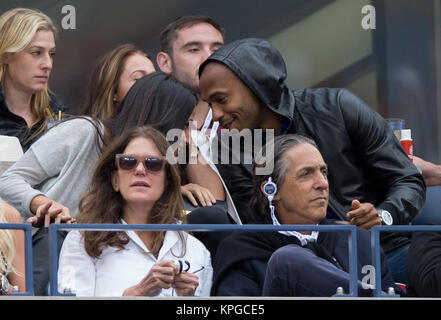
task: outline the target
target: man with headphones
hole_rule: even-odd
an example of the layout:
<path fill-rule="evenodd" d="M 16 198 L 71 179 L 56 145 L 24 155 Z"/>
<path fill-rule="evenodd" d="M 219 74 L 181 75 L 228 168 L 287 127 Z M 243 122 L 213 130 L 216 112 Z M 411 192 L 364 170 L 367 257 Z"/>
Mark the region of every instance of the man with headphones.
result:
<path fill-rule="evenodd" d="M 214 270 L 212 295 L 247 296 L 333 296 L 340 286 L 347 294 L 349 291 L 349 259 L 347 234 L 340 232 L 307 232 L 285 231 L 264 232 L 242 231 L 233 234 L 220 243 L 213 265 Z M 256 158 L 253 168 L 254 195 L 251 201 L 251 211 L 257 222 L 276 225 L 291 224 L 305 224 L 312 225 L 337 223 L 326 218 L 329 197 L 328 168 L 313 140 L 299 135 L 288 134 L 276 137 L 273 141 L 267 143 Z M 372 283 L 362 283 L 364 276 L 361 272 L 363 266 L 372 265 L 369 232 L 361 228 L 357 229 L 358 258 L 358 294 L 363 297 L 372 295 Z M 385 254 L 381 252 L 382 262 L 382 289 L 387 292 L 392 288 L 400 294 L 404 294 L 395 284 L 390 270 L 385 262 Z M 258 168 L 267 166 L 269 161 L 273 161 L 273 172 L 269 175 L 257 175 Z"/>
<path fill-rule="evenodd" d="M 252 129 L 254 136 L 260 128 L 266 133 L 272 129 L 275 135 L 300 134 L 314 139 L 328 167 L 328 175 L 330 186 L 328 217 L 345 221 L 367 230 L 376 225 L 399 225 L 408 224 L 417 216 L 424 204 L 426 187 L 422 176 L 411 162 L 387 123 L 377 112 L 349 90 L 342 88 L 308 88 L 292 90 L 286 85 L 287 69 L 283 58 L 279 51 L 264 39 L 248 38 L 234 41 L 222 46 L 203 62 L 199 69 L 201 97 L 211 105 L 213 119 L 232 132 L 236 128 L 241 133 Z M 221 157 L 218 168 L 232 196 L 242 223 L 254 223 L 252 213 L 248 209 L 249 201 L 253 195 L 251 167 L 244 161 L 234 158 L 227 163 Z M 405 270 L 409 240 L 408 235 L 395 232 L 383 232 L 381 236 L 381 243 L 397 281 L 405 283 Z M 231 150 L 230 155 L 242 158 L 243 150 Z"/>

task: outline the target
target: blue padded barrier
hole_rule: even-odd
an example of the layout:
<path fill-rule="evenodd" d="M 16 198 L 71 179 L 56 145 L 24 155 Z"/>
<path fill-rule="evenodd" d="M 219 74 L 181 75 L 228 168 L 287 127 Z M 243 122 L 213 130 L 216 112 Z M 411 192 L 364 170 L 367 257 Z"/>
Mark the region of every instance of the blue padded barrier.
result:
<path fill-rule="evenodd" d="M 15 230 L 19 229 L 24 230 L 25 234 L 25 274 L 26 288 L 26 292 L 22 293 L 20 292 L 16 293 L 12 293 L 11 295 L 18 296 L 31 296 L 34 294 L 33 283 L 33 273 L 32 250 L 32 225 L 25 223 L 0 223 L 0 229 L 8 229 Z"/>
<path fill-rule="evenodd" d="M 380 270 L 380 272 L 375 272 L 375 284 L 381 283 L 381 266 L 380 243 L 380 233 L 383 232 L 441 232 L 441 225 L 436 226 L 434 225 L 394 225 L 392 226 L 374 226 L 371 230 L 371 243 L 372 255 L 374 262 L 374 270 Z M 393 297 L 394 295 L 385 294 L 381 289 L 381 286 L 375 286 L 374 293 L 374 297 Z"/>
<path fill-rule="evenodd" d="M 424 205 L 419 215 L 412 221 L 412 225 L 435 224 L 441 225 L 441 186 L 430 186 L 432 187 L 427 187 L 426 192 L 426 200 Z"/>
<path fill-rule="evenodd" d="M 58 293 L 58 262 L 57 231 L 62 230 L 67 231 L 73 229 L 95 231 L 149 230 L 162 231 L 172 230 L 179 231 L 203 231 L 207 232 L 214 231 L 305 231 L 334 232 L 348 232 L 349 262 L 350 286 L 350 294 L 335 295 L 341 297 L 358 297 L 357 256 L 357 230 L 355 226 L 351 225 L 286 225 L 280 226 L 256 224 L 239 225 L 223 224 L 125 224 L 51 224 L 49 232 L 50 246 L 50 292 L 52 296 L 72 296 L 73 294 Z"/>

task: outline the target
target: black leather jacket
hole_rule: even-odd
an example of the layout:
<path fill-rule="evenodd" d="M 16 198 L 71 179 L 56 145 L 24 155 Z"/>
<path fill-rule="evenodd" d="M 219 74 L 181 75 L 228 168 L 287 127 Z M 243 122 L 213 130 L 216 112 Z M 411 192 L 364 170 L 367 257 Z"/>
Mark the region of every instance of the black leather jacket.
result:
<path fill-rule="evenodd" d="M 264 104 L 274 112 L 283 116 L 285 127 L 284 134 L 296 133 L 311 137 L 317 144 L 329 170 L 330 199 L 329 206 L 341 220 L 347 220 L 346 213 L 351 210 L 351 203 L 355 198 L 361 202 L 370 202 L 376 207 L 389 211 L 393 217 L 395 224 L 408 224 L 416 217 L 424 205 L 426 186 L 422 176 L 411 162 L 385 120 L 374 110 L 348 90 L 327 88 L 291 90 L 285 85 L 286 68 L 281 54 L 266 41 L 261 39 L 244 39 L 233 42 L 213 53 L 200 67 L 200 74 L 207 63 L 214 61 L 223 63 L 239 77 Z M 221 164 L 218 168 L 232 196 L 242 222 L 247 223 L 255 222 L 247 207 L 253 194 L 251 164 Z M 383 234 L 382 241 L 383 248 L 386 253 L 395 248 L 404 244 L 403 241 Z"/>
<path fill-rule="evenodd" d="M 4 92 L 0 86 L 0 135 L 16 136 L 20 142 L 24 152 L 42 135 L 36 137 L 31 140 L 28 138 L 43 124 L 43 120 L 37 123 L 29 129 L 28 128 L 25 120 L 21 117 L 12 113 L 8 108 L 5 99 Z M 60 102 L 53 94 L 50 94 L 50 107 L 54 115 L 58 115 L 58 111 L 62 111 L 63 113 L 67 111 L 67 107 Z"/>

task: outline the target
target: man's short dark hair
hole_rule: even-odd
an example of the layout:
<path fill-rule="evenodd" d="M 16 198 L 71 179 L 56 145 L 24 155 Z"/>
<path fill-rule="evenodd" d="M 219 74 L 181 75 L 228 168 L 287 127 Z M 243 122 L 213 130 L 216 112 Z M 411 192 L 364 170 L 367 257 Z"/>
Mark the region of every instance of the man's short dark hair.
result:
<path fill-rule="evenodd" d="M 225 39 L 225 30 L 216 22 L 212 18 L 208 16 L 196 14 L 194 15 L 187 15 L 179 17 L 170 23 L 160 34 L 160 50 L 170 55 L 172 54 L 172 46 L 178 35 L 178 31 L 184 28 L 187 28 L 200 23 L 206 23 L 211 25 L 220 32 L 223 38 Z"/>

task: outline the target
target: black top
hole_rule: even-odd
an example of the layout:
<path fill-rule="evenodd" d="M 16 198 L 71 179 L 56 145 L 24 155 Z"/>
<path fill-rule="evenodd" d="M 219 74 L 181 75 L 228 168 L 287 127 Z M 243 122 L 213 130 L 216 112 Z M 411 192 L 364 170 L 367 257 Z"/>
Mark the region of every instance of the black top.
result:
<path fill-rule="evenodd" d="M 29 129 L 25 120 L 21 117 L 11 112 L 8 107 L 6 103 L 5 94 L 2 88 L 0 86 L 0 135 L 14 136 L 18 138 L 22 147 L 24 152 L 43 134 L 43 132 L 29 141 L 29 137 L 33 135 L 43 123 L 44 119 L 35 124 Z M 52 114 L 57 115 L 59 111 L 66 112 L 68 108 L 57 98 L 53 94 L 49 94 L 50 100 L 49 106 L 51 110 Z"/>

